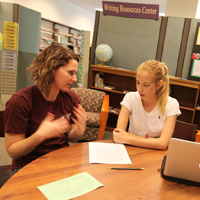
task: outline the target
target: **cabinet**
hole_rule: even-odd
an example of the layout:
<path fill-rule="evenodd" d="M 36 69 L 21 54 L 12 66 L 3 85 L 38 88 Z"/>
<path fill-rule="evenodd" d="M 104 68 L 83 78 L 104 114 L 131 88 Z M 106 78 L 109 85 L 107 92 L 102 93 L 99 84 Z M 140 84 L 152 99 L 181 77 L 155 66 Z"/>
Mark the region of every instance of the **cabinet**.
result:
<path fill-rule="evenodd" d="M 73 50 L 75 54 L 80 54 L 81 32 L 80 30 L 69 27 L 52 21 L 42 18 L 41 20 L 40 39 L 40 51 L 48 46 L 52 44 L 56 44 L 61 45 L 65 47 Z"/>
<path fill-rule="evenodd" d="M 115 108 L 113 109 L 119 110 L 121 106 L 120 107 L 120 102 L 121 102 L 125 94 L 130 91 L 136 91 L 136 72 L 134 71 L 99 65 L 91 65 L 90 67 L 89 84 L 89 88 L 95 89 L 103 91 L 110 95 L 110 107 Z M 178 100 L 182 114 L 178 118 L 179 120 L 194 124 L 197 124 L 198 129 L 200 129 L 200 99 L 199 94 L 200 86 L 200 82 L 187 80 L 183 80 L 179 78 L 170 78 L 170 95 Z M 113 112 L 112 108 L 109 113 L 107 124 L 107 130 L 113 130 L 114 127 L 116 127 L 118 116 L 117 112 Z M 96 74 L 101 74 L 103 78 L 104 83 L 104 87 L 99 87 L 95 84 L 97 76 Z M 109 86 L 113 89 L 106 89 L 105 86 Z"/>

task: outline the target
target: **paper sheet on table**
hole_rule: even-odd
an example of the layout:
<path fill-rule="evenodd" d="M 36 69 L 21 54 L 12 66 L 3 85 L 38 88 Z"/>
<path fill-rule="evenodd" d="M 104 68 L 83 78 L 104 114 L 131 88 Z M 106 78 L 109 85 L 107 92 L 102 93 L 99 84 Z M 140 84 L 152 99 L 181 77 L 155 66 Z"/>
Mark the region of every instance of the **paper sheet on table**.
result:
<path fill-rule="evenodd" d="M 84 172 L 67 178 L 40 186 L 38 186 L 38 189 L 45 195 L 48 200 L 65 200 L 74 198 L 87 193 L 100 187 L 104 186 L 103 184 L 96 180 L 96 179 L 86 172 Z"/>
<path fill-rule="evenodd" d="M 89 142 L 89 162 L 91 163 L 95 163 L 114 164 L 132 164 L 132 163 L 125 147 L 123 144 L 107 143 L 93 142 Z"/>

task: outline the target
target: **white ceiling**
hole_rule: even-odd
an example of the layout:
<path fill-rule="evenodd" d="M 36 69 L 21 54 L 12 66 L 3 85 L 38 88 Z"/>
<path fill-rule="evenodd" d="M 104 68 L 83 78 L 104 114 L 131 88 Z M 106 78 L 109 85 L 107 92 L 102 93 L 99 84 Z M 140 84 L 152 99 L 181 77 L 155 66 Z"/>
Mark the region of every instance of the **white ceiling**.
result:
<path fill-rule="evenodd" d="M 102 9 L 102 0 L 68 0 L 68 1 L 77 5 L 85 9 L 94 13 L 95 11 L 95 9 Z M 133 3 L 148 4 L 159 4 L 159 12 L 161 13 L 165 13 L 166 6 L 167 0 L 110 0 L 108 1 L 121 2 Z"/>

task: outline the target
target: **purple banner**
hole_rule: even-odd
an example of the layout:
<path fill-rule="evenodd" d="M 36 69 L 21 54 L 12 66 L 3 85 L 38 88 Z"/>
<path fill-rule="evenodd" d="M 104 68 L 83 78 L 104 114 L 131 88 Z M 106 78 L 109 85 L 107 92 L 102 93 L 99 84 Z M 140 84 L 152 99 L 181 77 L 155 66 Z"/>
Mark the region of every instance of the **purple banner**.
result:
<path fill-rule="evenodd" d="M 144 4 L 128 3 L 118 2 L 102 1 L 103 5 L 103 14 L 106 15 L 117 16 L 133 18 L 137 18 L 154 19 L 159 19 L 159 5 L 155 4 Z"/>

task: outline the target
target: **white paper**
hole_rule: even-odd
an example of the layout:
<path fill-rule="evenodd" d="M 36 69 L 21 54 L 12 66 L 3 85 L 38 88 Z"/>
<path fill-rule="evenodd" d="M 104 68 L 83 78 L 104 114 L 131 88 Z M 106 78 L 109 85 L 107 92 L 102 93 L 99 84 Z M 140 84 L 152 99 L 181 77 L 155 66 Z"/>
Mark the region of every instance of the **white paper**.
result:
<path fill-rule="evenodd" d="M 89 162 L 91 163 L 95 163 L 114 164 L 132 164 L 132 163 L 125 147 L 123 144 L 107 143 L 93 142 L 89 142 Z"/>
<path fill-rule="evenodd" d="M 200 76 L 200 60 L 194 60 L 193 63 L 194 61 L 193 66 L 192 76 Z"/>

